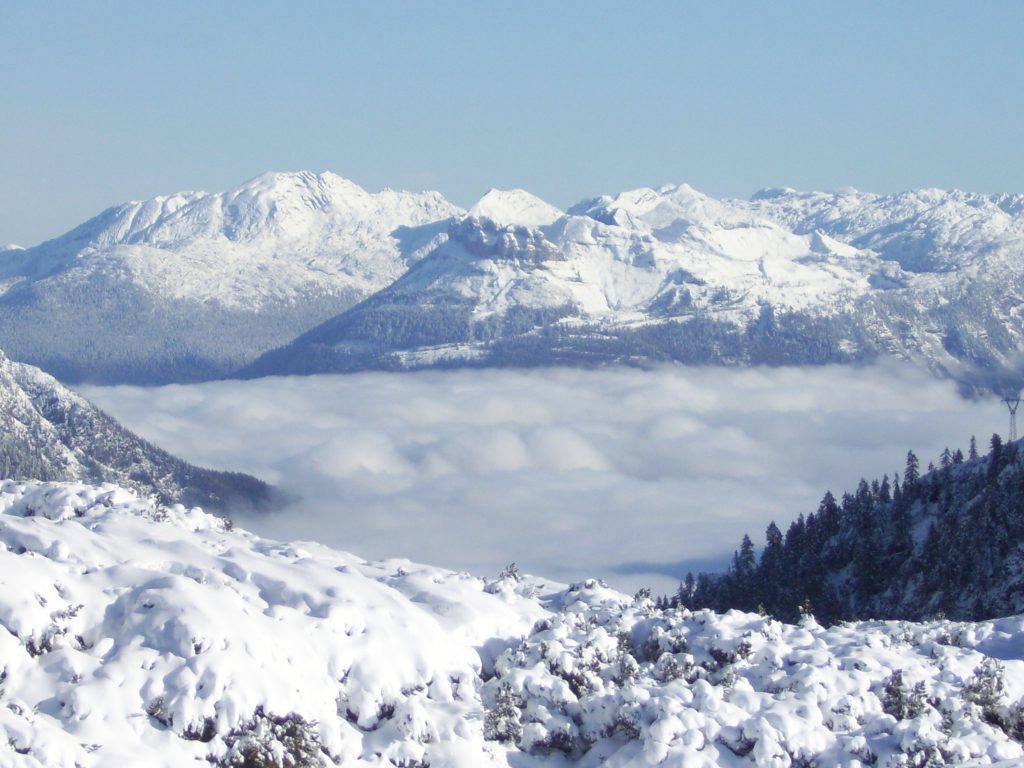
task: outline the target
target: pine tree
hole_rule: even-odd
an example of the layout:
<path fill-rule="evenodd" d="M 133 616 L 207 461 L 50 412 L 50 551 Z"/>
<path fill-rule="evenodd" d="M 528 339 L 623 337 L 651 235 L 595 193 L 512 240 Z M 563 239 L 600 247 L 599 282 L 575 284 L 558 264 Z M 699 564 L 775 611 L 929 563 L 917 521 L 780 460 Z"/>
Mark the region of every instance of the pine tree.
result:
<path fill-rule="evenodd" d="M 785 579 L 783 571 L 784 564 L 783 535 L 773 520 L 766 529 L 766 542 L 765 547 L 761 554 L 757 575 L 760 586 L 760 601 L 770 613 L 774 615 L 784 611 L 781 590 Z"/>
<path fill-rule="evenodd" d="M 904 476 L 904 486 L 912 485 L 918 481 L 920 476 L 919 469 L 919 461 L 911 449 L 907 454 Z"/>
<path fill-rule="evenodd" d="M 777 563 L 781 562 L 781 557 L 783 541 L 783 536 L 780 530 L 774 521 L 771 521 L 766 530 L 766 545 L 761 557 L 761 567 L 770 567 Z"/>
<path fill-rule="evenodd" d="M 892 494 L 890 482 L 887 473 L 883 478 L 879 491 L 878 497 L 881 502 L 886 503 L 890 502 L 892 498 Z"/>
<path fill-rule="evenodd" d="M 952 466 L 953 462 L 953 455 L 947 446 L 942 452 L 940 459 L 940 466 L 944 469 L 948 469 Z"/>
<path fill-rule="evenodd" d="M 748 534 L 744 534 L 738 555 L 739 575 L 745 578 L 749 578 L 753 574 L 755 567 L 755 561 L 754 546 Z"/>
<path fill-rule="evenodd" d="M 679 607 L 688 608 L 691 606 L 696 590 L 696 582 L 691 570 L 687 574 L 684 582 L 680 583 L 675 599 L 675 605 Z"/>
<path fill-rule="evenodd" d="M 999 475 L 1004 466 L 1004 448 L 1002 440 L 998 434 L 994 433 L 991 438 L 990 445 L 990 462 L 988 470 L 989 479 L 993 479 Z"/>
<path fill-rule="evenodd" d="M 822 526 L 822 536 L 826 539 L 830 537 L 838 531 L 840 516 L 840 510 L 833 494 L 828 490 L 823 497 L 818 509 L 817 516 Z"/>
<path fill-rule="evenodd" d="M 976 438 L 972 435 L 970 439 L 968 457 L 969 460 L 975 460 L 979 458 L 977 447 Z"/>
<path fill-rule="evenodd" d="M 902 670 L 896 668 L 885 681 L 882 702 L 884 712 L 898 719 L 904 719 L 906 707 Z"/>

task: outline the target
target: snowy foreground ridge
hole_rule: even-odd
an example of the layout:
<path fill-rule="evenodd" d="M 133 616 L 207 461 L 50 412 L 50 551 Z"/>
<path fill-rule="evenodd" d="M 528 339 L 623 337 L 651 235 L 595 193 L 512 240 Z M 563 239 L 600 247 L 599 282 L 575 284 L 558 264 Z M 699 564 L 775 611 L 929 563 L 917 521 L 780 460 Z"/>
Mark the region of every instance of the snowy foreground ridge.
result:
<path fill-rule="evenodd" d="M 810 617 L 788 626 L 755 614 L 665 611 L 589 582 L 565 589 L 509 572 L 492 581 L 401 561 L 370 562 L 317 545 L 279 544 L 236 529 L 196 509 L 160 506 L 113 485 L 1 482 L 0 504 L 0 766 L 356 765 L 411 766 L 700 766 L 1021 765 L 1024 682 L 1024 616 L 983 623 L 859 623 L 824 629 Z"/>

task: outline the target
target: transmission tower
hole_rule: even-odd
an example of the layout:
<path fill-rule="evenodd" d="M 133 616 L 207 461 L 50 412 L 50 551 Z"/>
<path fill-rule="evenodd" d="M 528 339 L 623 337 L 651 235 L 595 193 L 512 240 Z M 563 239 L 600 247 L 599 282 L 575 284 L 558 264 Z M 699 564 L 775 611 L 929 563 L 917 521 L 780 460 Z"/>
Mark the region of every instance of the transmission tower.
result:
<path fill-rule="evenodd" d="M 1018 396 L 1012 397 L 1008 396 L 1001 401 L 1007 405 L 1010 415 L 1009 440 L 1014 442 L 1017 438 L 1016 415 L 1017 409 L 1020 403 L 1020 397 Z"/>

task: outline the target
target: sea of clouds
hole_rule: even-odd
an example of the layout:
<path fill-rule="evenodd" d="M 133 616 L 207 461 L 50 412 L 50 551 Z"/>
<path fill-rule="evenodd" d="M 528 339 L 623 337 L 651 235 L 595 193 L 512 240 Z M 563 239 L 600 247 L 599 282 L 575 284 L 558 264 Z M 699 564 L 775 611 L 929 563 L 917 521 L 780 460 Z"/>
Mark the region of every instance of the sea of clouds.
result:
<path fill-rule="evenodd" d="M 670 367 L 649 371 L 628 369 L 434 372 L 273 378 L 147 388 L 124 386 L 83 388 L 85 395 L 143 436 L 196 464 L 257 474 L 297 498 L 282 512 L 238 520 L 244 526 L 274 538 L 315 540 L 371 558 L 403 557 L 490 576 L 514 560 L 522 569 L 564 582 L 595 575 L 628 592 L 646 584 L 659 592 L 671 591 L 688 569 L 713 568 L 725 563 L 745 531 L 759 544 L 766 526 L 774 518 L 783 529 L 800 513 L 814 512 L 825 490 L 852 490 L 860 478 L 902 471 L 908 449 L 916 450 L 924 467 L 946 447 L 966 449 L 971 434 L 986 448 L 992 432 L 1006 433 L 1006 410 L 996 399 L 962 400 L 953 385 L 906 366 L 888 364 L 871 367 L 744 369 Z"/>

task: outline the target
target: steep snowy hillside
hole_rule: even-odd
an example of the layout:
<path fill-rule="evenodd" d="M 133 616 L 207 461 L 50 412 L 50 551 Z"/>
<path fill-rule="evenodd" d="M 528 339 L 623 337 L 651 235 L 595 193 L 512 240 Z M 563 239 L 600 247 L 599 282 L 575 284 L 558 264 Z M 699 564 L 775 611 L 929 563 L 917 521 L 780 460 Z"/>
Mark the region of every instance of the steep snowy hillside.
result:
<path fill-rule="evenodd" d="M 37 364 L 65 380 L 161 382 L 217 377 L 390 284 L 444 235 L 444 221 L 460 211 L 437 193 L 369 192 L 334 174 L 265 174 L 231 191 L 216 194 L 185 193 L 114 207 L 58 238 L 29 249 L 0 254 L 0 344 L 13 358 Z"/>
<path fill-rule="evenodd" d="M 265 541 L 194 509 L 143 502 L 115 486 L 0 482 L 0 677 L 0 763 L 25 767 L 176 766 L 198 763 L 219 766 L 566 766 L 826 766 L 1020 765 L 1024 730 L 1024 617 L 975 624 L 864 623 L 824 629 L 810 617 L 790 626 L 756 614 L 660 611 L 642 595 L 630 600 L 592 581 L 564 588 L 520 576 L 512 567 L 492 581 L 400 561 L 370 562 L 316 545 Z"/>
<path fill-rule="evenodd" d="M 167 501 L 172 499 L 201 504 L 213 509 L 264 507 L 272 502 L 272 491 L 265 483 L 247 475 L 200 469 L 170 455 L 133 434 L 90 403 L 36 368 L 11 362 L 0 351 L 0 477 L 51 480 L 78 480 L 90 482 L 117 482 Z"/>
<path fill-rule="evenodd" d="M 581 203 L 559 218 L 523 193 L 490 193 L 465 217 L 452 220 L 446 240 L 390 287 L 257 361 L 243 375 L 348 370 L 368 367 L 403 368 L 442 364 L 503 365 L 618 362 L 639 363 L 671 359 L 694 363 L 816 363 L 861 361 L 885 354 L 915 361 L 938 373 L 993 387 L 1015 365 L 1021 348 L 1024 265 L 1009 256 L 1020 249 L 1024 220 L 1019 201 L 925 191 L 901 196 L 761 194 L 751 201 L 715 200 L 686 186 L 636 190 Z"/>

